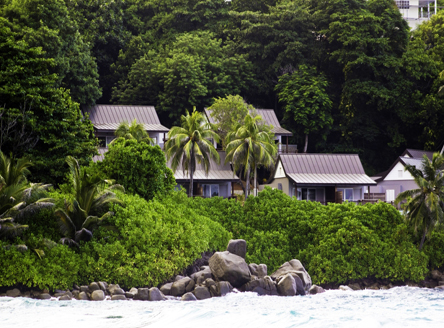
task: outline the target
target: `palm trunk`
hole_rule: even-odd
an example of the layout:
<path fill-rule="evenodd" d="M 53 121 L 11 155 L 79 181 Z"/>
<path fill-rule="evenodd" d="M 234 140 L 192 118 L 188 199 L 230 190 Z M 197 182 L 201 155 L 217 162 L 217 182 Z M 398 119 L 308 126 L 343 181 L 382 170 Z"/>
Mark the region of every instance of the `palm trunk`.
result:
<path fill-rule="evenodd" d="M 419 251 L 421 251 L 424 243 L 427 232 L 427 226 L 424 230 L 423 237 L 422 235 L 421 241 L 419 247 Z"/>
<path fill-rule="evenodd" d="M 257 196 L 257 168 L 255 164 L 254 171 L 254 196 Z"/>
<path fill-rule="evenodd" d="M 307 152 L 308 144 L 308 134 L 306 134 L 305 136 L 305 140 L 304 151 L 302 152 L 306 153 Z"/>
<path fill-rule="evenodd" d="M 191 150 L 190 165 L 190 184 L 189 193 L 189 197 L 193 197 L 193 185 L 194 167 L 195 162 L 194 157 L 194 149 Z"/>
<path fill-rule="evenodd" d="M 244 198 L 248 198 L 250 191 L 250 168 L 249 166 L 247 170 L 246 181 L 246 197 Z"/>

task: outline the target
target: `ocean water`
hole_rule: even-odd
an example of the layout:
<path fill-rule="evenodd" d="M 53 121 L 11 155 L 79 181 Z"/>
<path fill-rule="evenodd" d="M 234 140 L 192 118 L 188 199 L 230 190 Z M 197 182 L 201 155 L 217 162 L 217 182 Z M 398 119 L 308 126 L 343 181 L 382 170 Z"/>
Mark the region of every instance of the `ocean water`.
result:
<path fill-rule="evenodd" d="M 233 293 L 223 297 L 194 302 L 169 301 L 161 302 L 121 301 L 106 301 L 100 302 L 78 301 L 36 300 L 32 299 L 0 297 L 0 327 L 28 327 L 32 328 L 49 327 L 74 327 L 79 328 L 120 327 L 124 328 L 141 327 L 191 327 L 195 328 L 206 327 L 210 328 L 225 327 L 231 328 L 240 327 L 244 328 L 253 327 L 398 327 L 444 327 L 444 291 L 409 287 L 400 287 L 387 290 L 344 291 L 334 290 L 318 295 L 288 297 L 266 296 L 258 296 L 254 293 Z"/>

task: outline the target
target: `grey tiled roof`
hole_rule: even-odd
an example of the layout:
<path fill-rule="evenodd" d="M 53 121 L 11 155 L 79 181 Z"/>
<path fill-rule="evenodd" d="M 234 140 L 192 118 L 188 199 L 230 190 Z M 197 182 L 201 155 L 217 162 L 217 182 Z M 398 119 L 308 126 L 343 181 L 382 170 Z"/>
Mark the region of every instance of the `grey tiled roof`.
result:
<path fill-rule="evenodd" d="M 290 136 L 292 136 L 292 133 L 282 127 L 281 126 L 273 109 L 256 109 L 257 114 L 261 116 L 265 123 L 273 126 L 272 132 L 277 135 Z M 205 113 L 210 123 L 214 124 L 217 123 L 213 117 L 211 117 L 211 110 L 210 110 L 206 108 Z"/>
<path fill-rule="evenodd" d="M 168 132 L 169 129 L 161 125 L 159 118 L 155 109 L 153 106 L 143 106 L 121 105 L 96 105 L 88 111 L 90 119 L 96 129 L 101 130 L 116 130 L 119 124 L 124 121 L 130 123 L 136 118 L 137 122 L 145 125 L 147 131 L 160 132 Z"/>
<path fill-rule="evenodd" d="M 210 169 L 208 175 L 206 175 L 202 167 L 198 165 L 198 166 L 194 173 L 193 178 L 195 181 L 202 180 L 210 180 L 217 181 L 215 180 L 236 181 L 240 179 L 233 173 L 230 163 L 224 164 L 226 152 L 218 152 L 220 157 L 220 164 L 217 164 L 214 160 L 210 159 Z M 179 181 L 190 180 L 189 172 L 183 170 L 181 163 L 174 174 L 176 180 Z M 171 161 L 168 161 L 167 166 L 171 168 Z"/>
<path fill-rule="evenodd" d="M 410 155 L 413 158 L 422 158 L 425 153 L 430 160 L 433 158 L 433 151 L 429 151 L 410 149 L 406 149 L 406 150 L 403 154 L 403 155 L 406 154 Z"/>
<path fill-rule="evenodd" d="M 365 173 L 358 155 L 352 154 L 282 154 L 280 157 L 286 175 L 297 183 L 304 184 L 316 184 L 335 185 L 339 184 L 350 185 L 375 185 L 376 183 L 369 177 Z"/>
<path fill-rule="evenodd" d="M 413 158 L 399 157 L 400 161 L 406 165 L 410 165 L 415 167 L 416 169 L 421 170 L 422 170 L 423 167 L 422 162 L 422 158 Z"/>

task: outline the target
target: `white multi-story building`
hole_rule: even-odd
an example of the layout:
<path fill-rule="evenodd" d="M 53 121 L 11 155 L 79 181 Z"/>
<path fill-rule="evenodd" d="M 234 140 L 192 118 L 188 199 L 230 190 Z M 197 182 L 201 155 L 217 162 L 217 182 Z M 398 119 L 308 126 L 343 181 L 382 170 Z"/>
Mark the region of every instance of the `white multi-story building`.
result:
<path fill-rule="evenodd" d="M 437 8 L 437 0 L 395 0 L 396 3 L 400 11 L 403 16 L 407 21 L 412 29 L 414 29 L 420 24 L 424 21 L 429 19 L 434 14 L 436 14 Z"/>

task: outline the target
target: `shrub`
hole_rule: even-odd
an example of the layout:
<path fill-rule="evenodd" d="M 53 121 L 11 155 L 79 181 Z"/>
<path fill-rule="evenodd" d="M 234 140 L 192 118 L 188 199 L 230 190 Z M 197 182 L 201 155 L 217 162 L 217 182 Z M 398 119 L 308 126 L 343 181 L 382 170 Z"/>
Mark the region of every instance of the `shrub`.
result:
<path fill-rule="evenodd" d="M 137 194 L 148 200 L 152 199 L 157 193 L 164 193 L 173 190 L 176 185 L 173 173 L 166 165 L 166 161 L 165 156 L 159 146 L 153 146 L 143 142 L 138 142 L 133 139 L 126 140 L 120 137 L 110 145 L 109 151 L 105 153 L 103 161 L 93 165 L 103 176 L 110 179 L 114 179 L 117 184 L 123 185 L 128 192 Z"/>

